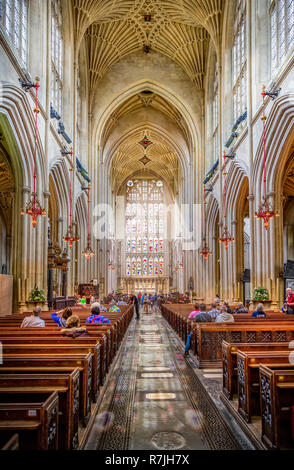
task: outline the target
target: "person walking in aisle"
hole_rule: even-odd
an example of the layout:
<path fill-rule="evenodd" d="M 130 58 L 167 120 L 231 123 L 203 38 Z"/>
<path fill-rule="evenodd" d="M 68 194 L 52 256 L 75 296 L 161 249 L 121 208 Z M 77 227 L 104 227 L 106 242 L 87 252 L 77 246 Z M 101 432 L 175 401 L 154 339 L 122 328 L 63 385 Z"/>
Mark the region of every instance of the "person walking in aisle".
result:
<path fill-rule="evenodd" d="M 137 320 L 140 319 L 139 306 L 139 302 L 137 296 L 134 294 L 133 294 L 130 300 L 130 303 L 133 304 L 136 312 L 136 318 Z"/>

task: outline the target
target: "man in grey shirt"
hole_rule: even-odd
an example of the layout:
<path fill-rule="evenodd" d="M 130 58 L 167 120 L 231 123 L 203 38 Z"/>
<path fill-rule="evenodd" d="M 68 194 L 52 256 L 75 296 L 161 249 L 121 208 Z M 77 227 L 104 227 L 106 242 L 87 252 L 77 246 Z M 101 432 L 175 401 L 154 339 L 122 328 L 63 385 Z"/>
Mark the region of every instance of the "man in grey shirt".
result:
<path fill-rule="evenodd" d="M 44 320 L 40 318 L 41 310 L 42 309 L 38 306 L 33 309 L 33 315 L 24 318 L 24 319 L 21 325 L 22 328 L 28 327 L 26 328 L 33 327 L 45 327 L 45 322 Z"/>

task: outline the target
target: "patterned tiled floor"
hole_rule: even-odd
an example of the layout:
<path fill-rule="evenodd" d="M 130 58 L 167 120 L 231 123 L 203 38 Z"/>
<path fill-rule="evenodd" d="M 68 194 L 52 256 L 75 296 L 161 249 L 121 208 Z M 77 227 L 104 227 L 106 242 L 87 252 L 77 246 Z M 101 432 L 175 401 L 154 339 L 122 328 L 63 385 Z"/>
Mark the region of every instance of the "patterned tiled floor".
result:
<path fill-rule="evenodd" d="M 118 358 L 112 371 L 102 401 L 85 449 L 125 450 L 186 449 L 202 450 L 215 449 L 240 449 L 241 447 L 228 427 L 189 363 L 183 357 L 183 347 L 160 314 L 141 315 L 140 321 L 133 319 Z"/>

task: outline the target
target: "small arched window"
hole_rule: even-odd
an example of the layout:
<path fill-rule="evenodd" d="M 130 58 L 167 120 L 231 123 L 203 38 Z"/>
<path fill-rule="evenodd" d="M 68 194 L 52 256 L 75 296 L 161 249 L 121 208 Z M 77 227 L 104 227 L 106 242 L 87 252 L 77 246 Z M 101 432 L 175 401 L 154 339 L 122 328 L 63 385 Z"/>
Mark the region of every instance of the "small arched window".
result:
<path fill-rule="evenodd" d="M 234 38 L 232 56 L 233 82 L 233 110 L 234 124 L 240 116 L 245 112 L 247 105 L 246 106 L 247 88 L 247 71 L 246 48 L 246 4 L 245 0 L 237 0 L 234 21 Z M 246 122 L 247 121 L 243 121 L 243 128 Z"/>
<path fill-rule="evenodd" d="M 28 30 L 27 26 L 28 8 L 28 0 L 0 0 L 0 22 L 6 36 L 13 46 L 13 48 L 17 53 L 22 62 L 25 67 L 27 66 L 27 48 Z"/>
<path fill-rule="evenodd" d="M 286 58 L 288 54 L 294 47 L 294 0 L 274 0 L 270 2 L 271 30 L 271 64 L 272 74 L 275 74 Z"/>
<path fill-rule="evenodd" d="M 51 3 L 51 102 L 54 109 L 62 116 L 62 100 L 63 78 L 63 37 L 62 32 L 63 30 L 62 17 L 61 0 L 52 0 Z"/>

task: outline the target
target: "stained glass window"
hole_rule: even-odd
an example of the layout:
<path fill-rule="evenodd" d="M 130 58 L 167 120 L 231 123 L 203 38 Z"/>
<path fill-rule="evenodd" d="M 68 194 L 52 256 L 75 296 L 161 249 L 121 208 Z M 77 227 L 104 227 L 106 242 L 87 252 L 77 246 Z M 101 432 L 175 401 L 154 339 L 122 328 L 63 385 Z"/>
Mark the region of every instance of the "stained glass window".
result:
<path fill-rule="evenodd" d="M 233 113 L 234 123 L 246 111 L 246 97 L 247 71 L 246 48 L 246 0 L 237 0 L 236 5 L 234 25 L 234 42 L 232 51 L 233 87 Z M 240 125 L 240 127 L 244 127 L 246 123 L 245 119 Z"/>
<path fill-rule="evenodd" d="M 53 108 L 62 116 L 62 99 L 63 77 L 63 29 L 61 5 L 61 0 L 52 0 L 51 3 L 51 100 Z"/>
<path fill-rule="evenodd" d="M 272 73 L 275 73 L 285 60 L 288 54 L 294 48 L 294 0 L 273 0 L 270 7 L 271 23 L 271 59 Z"/>
<path fill-rule="evenodd" d="M 162 181 L 148 180 L 134 180 L 127 182 L 126 195 L 126 271 L 127 276 L 164 276 L 164 271 L 164 210 L 163 200 L 164 192 L 164 186 Z M 129 256 L 130 252 L 132 257 Z"/>
<path fill-rule="evenodd" d="M 0 0 L 0 23 L 2 23 L 5 32 L 18 54 L 23 64 L 26 65 L 27 63 L 27 20 L 28 0 Z"/>

